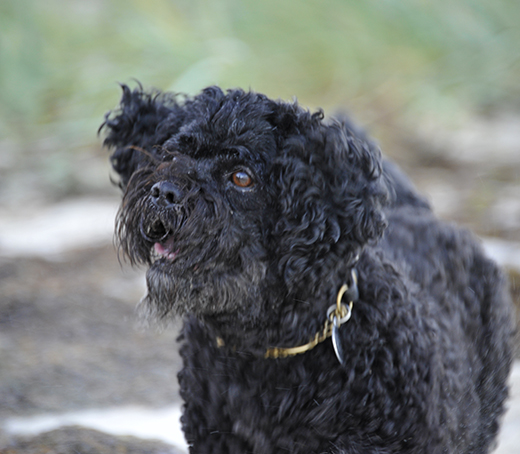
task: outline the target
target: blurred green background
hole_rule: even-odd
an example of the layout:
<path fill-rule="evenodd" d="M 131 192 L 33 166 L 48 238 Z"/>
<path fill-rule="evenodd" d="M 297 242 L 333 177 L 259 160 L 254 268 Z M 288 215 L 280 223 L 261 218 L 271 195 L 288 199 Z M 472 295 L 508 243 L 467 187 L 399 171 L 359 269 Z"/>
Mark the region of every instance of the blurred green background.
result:
<path fill-rule="evenodd" d="M 70 167 L 85 162 L 84 179 L 94 178 L 100 170 L 94 166 L 89 171 L 88 157 L 103 155 L 96 132 L 105 112 L 116 106 L 120 93 L 117 82 L 133 84 L 135 78 L 145 86 L 194 94 L 207 85 L 250 88 L 276 98 L 291 99 L 296 95 L 302 105 L 328 109 L 345 108 L 379 137 L 392 143 L 392 131 L 399 135 L 399 124 L 411 129 L 417 124 L 432 121 L 447 126 L 458 124 L 470 116 L 504 110 L 520 111 L 520 2 L 516 0 L 362 0 L 0 0 L 0 162 L 0 176 L 20 167 L 28 170 L 27 186 L 45 184 L 57 198 L 79 191 L 79 184 Z"/>

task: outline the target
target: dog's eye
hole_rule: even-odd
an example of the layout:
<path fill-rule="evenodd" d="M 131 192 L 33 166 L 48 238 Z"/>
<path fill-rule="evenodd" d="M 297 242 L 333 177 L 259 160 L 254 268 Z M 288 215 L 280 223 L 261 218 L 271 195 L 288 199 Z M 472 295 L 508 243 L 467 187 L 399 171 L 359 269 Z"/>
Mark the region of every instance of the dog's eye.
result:
<path fill-rule="evenodd" d="M 248 188 L 252 186 L 253 184 L 253 180 L 252 178 L 248 173 L 243 170 L 238 170 L 231 175 L 231 181 L 237 186 L 241 188 Z"/>

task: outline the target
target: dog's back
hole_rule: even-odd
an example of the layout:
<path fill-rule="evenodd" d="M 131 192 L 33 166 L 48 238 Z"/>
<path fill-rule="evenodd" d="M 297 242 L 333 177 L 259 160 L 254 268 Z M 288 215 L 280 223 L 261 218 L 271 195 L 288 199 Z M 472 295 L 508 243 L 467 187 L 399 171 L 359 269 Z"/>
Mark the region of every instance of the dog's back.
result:
<path fill-rule="evenodd" d="M 464 428 L 464 432 L 453 429 L 455 452 L 486 453 L 497 433 L 501 417 L 505 410 L 504 403 L 508 395 L 507 379 L 512 362 L 513 322 L 512 306 L 505 276 L 495 263 L 484 255 L 482 248 L 471 232 L 437 220 L 427 207 L 414 205 L 398 204 L 387 212 L 389 225 L 379 246 L 405 279 L 415 284 L 422 295 L 425 314 L 438 323 L 440 337 L 435 344 L 442 369 L 438 371 L 441 399 L 451 403 L 446 409 L 443 422 L 448 428 L 450 420 Z"/>

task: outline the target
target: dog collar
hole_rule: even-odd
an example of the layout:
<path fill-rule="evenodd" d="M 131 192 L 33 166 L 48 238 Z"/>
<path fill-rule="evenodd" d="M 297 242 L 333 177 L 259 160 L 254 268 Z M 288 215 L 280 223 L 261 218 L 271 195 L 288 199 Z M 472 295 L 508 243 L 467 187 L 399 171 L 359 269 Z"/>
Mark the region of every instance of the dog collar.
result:
<path fill-rule="evenodd" d="M 327 318 L 321 330 L 316 334 L 312 340 L 305 344 L 299 346 L 286 348 L 287 347 L 272 347 L 267 349 L 263 358 L 284 358 L 304 353 L 312 349 L 320 343 L 331 337 L 335 353 L 340 363 L 343 364 L 343 349 L 339 337 L 339 327 L 350 319 L 352 312 L 354 302 L 358 300 L 359 294 L 357 284 L 357 273 L 355 269 L 351 270 L 351 283 L 350 287 L 344 282 L 337 295 L 336 304 L 329 307 L 327 311 Z M 346 306 L 342 301 L 344 296 L 348 302 Z"/>
<path fill-rule="evenodd" d="M 320 343 L 331 337 L 335 353 L 340 363 L 343 364 L 344 360 L 343 349 L 339 336 L 339 328 L 350 319 L 352 312 L 354 302 L 358 301 L 359 295 L 357 281 L 357 273 L 355 269 L 351 269 L 351 285 L 343 284 L 337 294 L 336 303 L 330 306 L 327 311 L 326 320 L 322 328 L 308 343 L 294 347 L 272 347 L 267 349 L 263 356 L 266 359 L 273 359 L 289 357 L 304 353 L 312 349 Z M 219 348 L 225 345 L 223 338 L 217 337 L 217 345 Z M 348 304 L 341 302 L 345 298 Z"/>

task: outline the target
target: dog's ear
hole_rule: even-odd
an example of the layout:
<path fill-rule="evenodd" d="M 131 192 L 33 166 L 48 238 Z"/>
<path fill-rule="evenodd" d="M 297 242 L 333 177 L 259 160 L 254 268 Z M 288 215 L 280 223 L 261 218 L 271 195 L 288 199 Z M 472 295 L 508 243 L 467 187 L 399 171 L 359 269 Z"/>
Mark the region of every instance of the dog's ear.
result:
<path fill-rule="evenodd" d="M 324 122 L 322 113 L 311 114 L 300 110 L 291 125 L 287 113 L 278 115 L 289 128 L 285 128 L 286 136 L 280 140 L 280 153 L 273 168 L 272 174 L 280 210 L 277 223 L 273 227 L 274 238 L 280 239 L 277 245 L 282 258 L 278 265 L 289 288 L 314 285 L 326 275 L 334 276 L 337 271 L 329 268 L 339 266 L 345 269 L 352 265 L 365 244 L 380 237 L 386 225 L 383 209 L 388 193 L 382 177 L 381 153 L 379 149 L 338 121 Z M 294 106 L 289 110 L 294 112 Z"/>
<path fill-rule="evenodd" d="M 149 93 L 143 91 L 140 85 L 132 91 L 127 85 L 121 85 L 123 93 L 118 109 L 107 113 L 104 121 L 99 130 L 107 129 L 108 133 L 104 141 L 105 146 L 114 150 L 111 156 L 111 162 L 114 169 L 120 176 L 120 186 L 124 188 L 135 171 L 160 159 L 161 151 L 161 145 L 174 133 L 178 130 L 184 119 L 184 112 L 181 106 L 177 103 L 174 95 L 161 93 L 157 91 Z"/>

